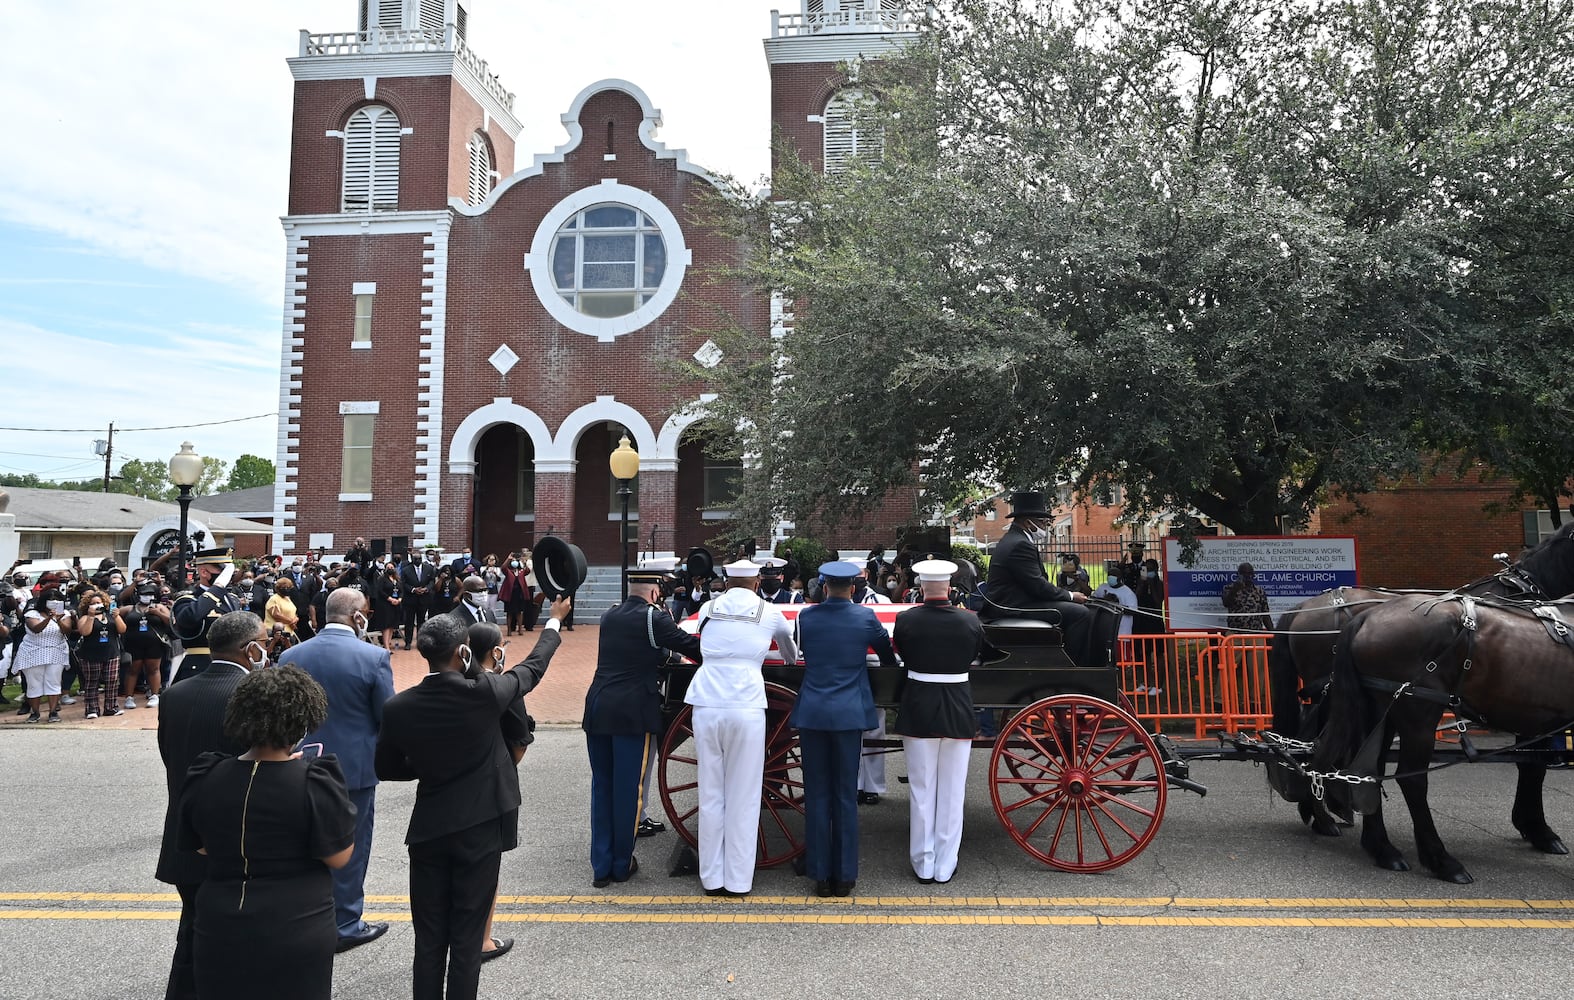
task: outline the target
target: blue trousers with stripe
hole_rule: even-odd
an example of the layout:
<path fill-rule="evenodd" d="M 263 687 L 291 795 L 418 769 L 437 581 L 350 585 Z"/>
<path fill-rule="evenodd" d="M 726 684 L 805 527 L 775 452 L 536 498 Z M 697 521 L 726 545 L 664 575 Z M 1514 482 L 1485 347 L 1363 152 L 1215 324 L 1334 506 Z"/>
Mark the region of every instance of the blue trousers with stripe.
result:
<path fill-rule="evenodd" d="M 645 764 L 654 742 L 651 734 L 629 735 L 605 735 L 587 734 L 587 746 L 592 773 L 591 790 L 591 861 L 594 879 L 627 878 L 636 838 Z"/>

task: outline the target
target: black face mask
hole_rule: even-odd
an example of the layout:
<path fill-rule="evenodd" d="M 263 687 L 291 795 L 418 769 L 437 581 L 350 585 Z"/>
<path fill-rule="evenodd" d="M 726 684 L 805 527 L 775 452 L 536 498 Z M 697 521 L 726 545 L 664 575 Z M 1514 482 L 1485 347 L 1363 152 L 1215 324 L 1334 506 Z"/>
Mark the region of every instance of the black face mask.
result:
<path fill-rule="evenodd" d="M 762 577 L 760 585 L 760 592 L 768 596 L 772 596 L 777 593 L 782 589 L 782 581 L 778 579 L 766 577 Z"/>

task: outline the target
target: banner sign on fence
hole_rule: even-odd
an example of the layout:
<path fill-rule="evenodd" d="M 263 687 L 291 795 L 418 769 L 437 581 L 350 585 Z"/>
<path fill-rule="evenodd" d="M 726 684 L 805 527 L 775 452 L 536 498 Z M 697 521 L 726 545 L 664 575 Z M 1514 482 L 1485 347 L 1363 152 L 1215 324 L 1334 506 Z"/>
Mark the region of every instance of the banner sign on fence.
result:
<path fill-rule="evenodd" d="M 1332 588 L 1356 585 L 1356 540 L 1352 537 L 1316 536 L 1225 536 L 1199 538 L 1202 548 L 1197 562 L 1189 566 L 1182 563 L 1180 540 L 1164 538 L 1164 575 L 1172 630 L 1217 629 L 1229 625 L 1221 595 L 1225 587 L 1236 580 L 1239 564 L 1250 563 L 1254 567 L 1256 585 L 1264 590 L 1274 619 L 1302 601 Z"/>

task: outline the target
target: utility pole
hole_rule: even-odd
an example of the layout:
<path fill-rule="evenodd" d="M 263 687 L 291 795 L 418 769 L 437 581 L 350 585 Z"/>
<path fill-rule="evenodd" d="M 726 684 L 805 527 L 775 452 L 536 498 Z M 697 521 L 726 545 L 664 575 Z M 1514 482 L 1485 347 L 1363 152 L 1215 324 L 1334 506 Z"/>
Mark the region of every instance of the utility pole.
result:
<path fill-rule="evenodd" d="M 114 426 L 111 420 L 109 427 L 107 440 L 101 440 L 95 441 L 95 451 L 101 451 L 104 457 L 104 468 L 102 492 L 106 493 L 110 492 L 111 470 L 113 447 Z"/>

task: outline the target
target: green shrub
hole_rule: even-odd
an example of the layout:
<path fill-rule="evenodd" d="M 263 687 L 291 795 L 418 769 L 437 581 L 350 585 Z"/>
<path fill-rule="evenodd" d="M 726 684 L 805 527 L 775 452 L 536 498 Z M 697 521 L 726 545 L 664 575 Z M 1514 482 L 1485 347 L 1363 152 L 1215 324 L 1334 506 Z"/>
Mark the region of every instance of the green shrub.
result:
<path fill-rule="evenodd" d="M 952 541 L 950 552 L 950 557 L 953 562 L 963 558 L 969 561 L 978 569 L 981 578 L 987 574 L 989 559 L 979 548 L 970 544 Z"/>
<path fill-rule="evenodd" d="M 775 548 L 774 553 L 777 557 L 791 559 L 797 563 L 805 580 L 814 575 L 820 565 L 836 559 L 837 553 L 817 540 L 806 536 L 796 536 L 780 542 Z"/>

